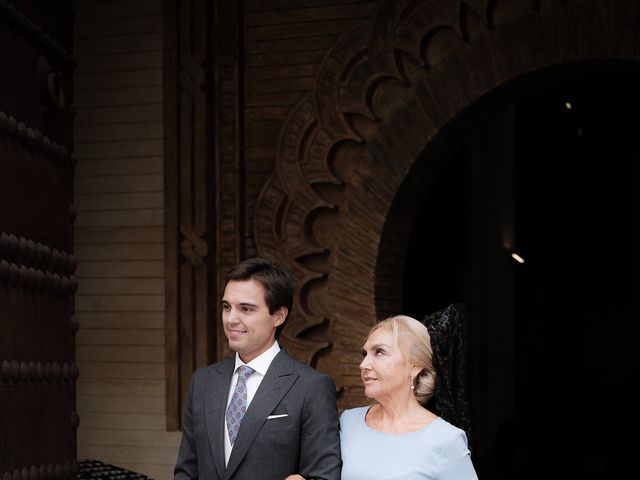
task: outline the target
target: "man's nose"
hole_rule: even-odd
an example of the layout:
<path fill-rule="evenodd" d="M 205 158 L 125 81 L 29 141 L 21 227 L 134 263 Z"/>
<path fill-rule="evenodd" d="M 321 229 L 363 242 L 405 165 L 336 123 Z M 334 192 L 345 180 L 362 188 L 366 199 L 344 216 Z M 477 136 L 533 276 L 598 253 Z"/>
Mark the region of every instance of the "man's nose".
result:
<path fill-rule="evenodd" d="M 227 313 L 228 313 L 228 321 L 233 322 L 237 321 L 237 320 L 239 317 L 239 309 L 232 307 L 230 307 Z"/>

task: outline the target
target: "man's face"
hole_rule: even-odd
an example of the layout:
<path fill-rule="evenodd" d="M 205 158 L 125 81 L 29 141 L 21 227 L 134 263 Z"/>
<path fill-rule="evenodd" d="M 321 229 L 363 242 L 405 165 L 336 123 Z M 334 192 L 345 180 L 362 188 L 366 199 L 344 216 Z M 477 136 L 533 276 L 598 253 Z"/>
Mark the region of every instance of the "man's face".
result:
<path fill-rule="evenodd" d="M 265 289 L 258 281 L 252 279 L 244 281 L 229 281 L 226 285 L 222 301 L 222 316 L 224 331 L 231 349 L 237 352 L 246 364 L 270 348 L 275 340 L 276 327 L 284 322 L 288 312 L 286 307 L 281 307 L 271 315 L 265 300 Z"/>

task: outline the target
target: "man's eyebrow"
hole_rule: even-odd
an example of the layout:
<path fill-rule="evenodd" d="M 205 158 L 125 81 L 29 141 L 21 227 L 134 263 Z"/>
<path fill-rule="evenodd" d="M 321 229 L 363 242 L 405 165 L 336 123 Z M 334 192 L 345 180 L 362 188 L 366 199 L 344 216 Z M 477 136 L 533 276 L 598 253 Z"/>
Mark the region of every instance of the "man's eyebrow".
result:
<path fill-rule="evenodd" d="M 257 304 L 249 302 L 241 302 L 237 304 L 242 307 L 257 307 Z M 223 299 L 221 301 L 222 304 L 230 304 L 229 300 Z"/>

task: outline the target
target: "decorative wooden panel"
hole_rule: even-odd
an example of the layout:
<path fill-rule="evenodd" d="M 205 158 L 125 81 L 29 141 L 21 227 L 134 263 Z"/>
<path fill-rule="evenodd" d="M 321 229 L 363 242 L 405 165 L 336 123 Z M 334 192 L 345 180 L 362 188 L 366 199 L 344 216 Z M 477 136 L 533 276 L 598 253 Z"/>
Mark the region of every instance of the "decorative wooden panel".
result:
<path fill-rule="evenodd" d="M 72 226 L 76 215 L 73 203 L 73 159 L 70 154 L 72 139 L 71 73 L 74 65 L 70 53 L 73 14 L 71 1 L 58 2 L 54 5 L 36 1 L 7 2 L 0 0 L 0 63 L 2 70 L 0 82 L 0 475 L 4 478 L 73 478 L 77 470 L 75 434 L 79 419 L 75 411 L 75 383 L 79 373 L 75 362 L 74 337 L 78 324 L 74 316 L 74 295 L 78 285 L 74 277 L 76 261 L 72 253 Z"/>
<path fill-rule="evenodd" d="M 243 3 L 235 0 L 215 1 L 165 1 L 165 197 L 167 207 L 165 221 L 166 242 L 167 362 L 167 426 L 171 431 L 180 427 L 181 402 L 185 398 L 192 371 L 206 365 L 227 352 L 218 321 L 220 317 L 219 304 L 223 273 L 242 258 L 244 223 L 242 133 L 240 112 L 242 103 L 242 78 L 240 21 Z"/>

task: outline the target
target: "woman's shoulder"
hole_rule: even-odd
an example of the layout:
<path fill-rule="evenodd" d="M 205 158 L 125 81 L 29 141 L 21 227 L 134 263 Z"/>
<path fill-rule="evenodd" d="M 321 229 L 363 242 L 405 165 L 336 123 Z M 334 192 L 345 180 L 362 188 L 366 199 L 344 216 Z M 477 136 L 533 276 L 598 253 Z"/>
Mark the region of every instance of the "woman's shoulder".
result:
<path fill-rule="evenodd" d="M 356 423 L 361 421 L 365 417 L 366 413 L 371 406 L 363 406 L 361 407 L 357 407 L 349 409 L 345 409 L 340 416 L 340 420 L 342 424 Z"/>
<path fill-rule="evenodd" d="M 443 418 L 438 416 L 436 420 L 437 420 L 437 424 L 440 429 L 447 432 L 451 435 L 455 435 L 464 434 L 464 430 L 450 423 Z"/>
<path fill-rule="evenodd" d="M 342 412 L 341 416 L 343 416 L 346 418 L 361 417 L 359 418 L 364 417 L 367 411 L 372 406 L 368 405 L 366 406 L 356 407 L 354 408 L 346 409 Z"/>
<path fill-rule="evenodd" d="M 462 447 L 467 448 L 467 437 L 465 431 L 448 422 L 441 417 L 439 417 L 432 422 L 432 433 L 436 434 L 435 437 L 438 438 L 438 442 L 444 447 L 453 444 L 457 444 Z"/>

